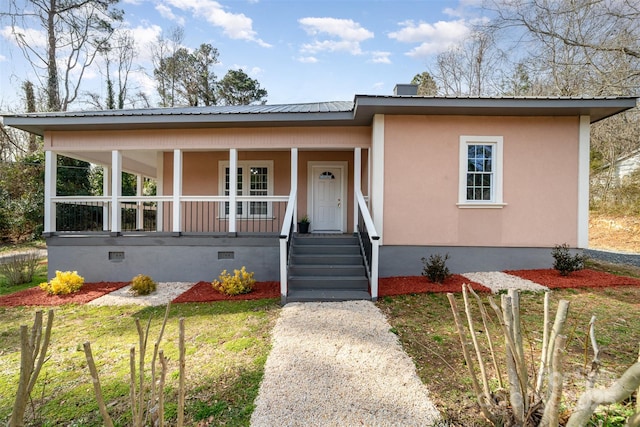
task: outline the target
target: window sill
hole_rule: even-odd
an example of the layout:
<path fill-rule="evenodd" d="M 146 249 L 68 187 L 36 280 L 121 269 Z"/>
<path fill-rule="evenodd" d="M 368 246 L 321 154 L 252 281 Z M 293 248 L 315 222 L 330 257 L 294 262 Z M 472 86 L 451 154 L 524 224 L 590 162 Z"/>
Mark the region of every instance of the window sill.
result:
<path fill-rule="evenodd" d="M 501 209 L 508 205 L 505 203 L 457 203 L 458 208 L 463 209 Z"/>

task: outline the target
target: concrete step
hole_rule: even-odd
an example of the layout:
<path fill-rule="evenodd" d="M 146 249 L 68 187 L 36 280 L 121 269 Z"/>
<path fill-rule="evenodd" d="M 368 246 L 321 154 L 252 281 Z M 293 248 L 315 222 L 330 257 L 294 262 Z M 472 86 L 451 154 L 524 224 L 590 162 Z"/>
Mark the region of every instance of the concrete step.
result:
<path fill-rule="evenodd" d="M 358 265 L 363 265 L 363 260 L 361 254 L 340 254 L 336 255 L 318 254 L 299 254 L 291 253 L 291 265 Z"/>
<path fill-rule="evenodd" d="M 338 289 L 349 290 L 359 290 L 368 291 L 368 279 L 364 276 L 322 276 L 310 277 L 290 276 L 288 282 L 289 290 L 307 289 L 312 290 Z"/>
<path fill-rule="evenodd" d="M 341 244 L 350 245 L 358 245 L 359 243 L 358 238 L 354 236 L 350 235 L 343 235 L 320 237 L 316 235 L 305 236 L 303 235 L 294 235 L 292 242 L 292 244 L 297 245 L 343 245 Z"/>
<path fill-rule="evenodd" d="M 289 265 L 289 275 L 298 277 L 305 276 L 366 276 L 366 271 L 364 265 L 360 264 L 361 265 Z"/>
<path fill-rule="evenodd" d="M 344 244 L 340 245 L 307 245 L 309 244 L 300 245 L 295 242 L 291 247 L 291 253 L 295 255 L 302 254 L 325 254 L 329 255 L 338 254 L 353 254 L 360 255 L 360 247 L 357 245 L 348 245 Z"/>
<path fill-rule="evenodd" d="M 331 302 L 357 300 L 371 300 L 370 294 L 366 291 L 341 290 L 331 289 L 327 289 L 323 290 L 290 290 L 285 302 Z"/>

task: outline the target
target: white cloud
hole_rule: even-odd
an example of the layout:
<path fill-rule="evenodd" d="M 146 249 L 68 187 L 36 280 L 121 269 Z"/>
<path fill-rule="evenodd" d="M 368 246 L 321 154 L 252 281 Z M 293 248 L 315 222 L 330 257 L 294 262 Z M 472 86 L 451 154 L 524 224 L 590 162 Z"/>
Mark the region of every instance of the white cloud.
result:
<path fill-rule="evenodd" d="M 359 55 L 363 53 L 360 44 L 363 41 L 374 37 L 374 33 L 362 27 L 360 24 L 349 19 L 305 17 L 298 21 L 306 33 L 314 37 L 323 36 L 329 37 L 328 39 L 320 40 L 315 40 L 311 43 L 302 44 L 302 52 L 315 53 L 322 51 L 335 52 L 341 51 L 349 53 L 353 55 Z"/>
<path fill-rule="evenodd" d="M 173 21 L 177 23 L 181 26 L 184 26 L 186 21 L 185 21 L 184 17 L 180 17 L 174 14 L 171 8 L 163 4 L 157 4 L 155 8 L 160 14 L 163 17 L 169 20 Z"/>
<path fill-rule="evenodd" d="M 215 1 L 211 0 L 169 0 L 167 3 L 175 8 L 192 13 L 195 17 L 202 18 L 211 24 L 222 29 L 224 34 L 231 39 L 236 39 L 252 41 L 264 47 L 271 47 L 271 45 L 258 38 L 256 32 L 252 29 L 253 20 L 240 12 L 236 14 L 226 11 L 222 5 Z"/>
<path fill-rule="evenodd" d="M 0 62 L 4 62 L 7 61 L 7 58 L 3 55 L 0 54 Z"/>
<path fill-rule="evenodd" d="M 419 45 L 407 53 L 408 56 L 417 57 L 422 57 L 442 52 L 459 43 L 470 34 L 469 24 L 464 20 L 446 21 L 439 21 L 434 24 L 422 22 L 416 23 L 410 20 L 399 23 L 402 28 L 398 31 L 389 33 L 388 37 L 404 43 L 419 43 Z"/>
<path fill-rule="evenodd" d="M 381 89 L 384 88 L 385 84 L 384 82 L 377 82 L 372 85 L 373 90 L 376 91 Z"/>
<path fill-rule="evenodd" d="M 390 58 L 391 52 L 379 51 L 375 51 L 371 52 L 372 57 L 371 62 L 376 63 L 391 64 L 391 62 Z"/>
<path fill-rule="evenodd" d="M 16 27 L 6 26 L 0 30 L 0 35 L 4 38 L 16 44 L 17 44 L 16 38 L 24 39 L 27 44 L 33 48 L 39 48 L 46 47 L 47 41 L 46 34 L 42 31 L 35 29 Z"/>
<path fill-rule="evenodd" d="M 311 56 L 302 56 L 297 58 L 297 61 L 303 63 L 317 63 L 318 61 L 319 60 L 315 57 Z"/>

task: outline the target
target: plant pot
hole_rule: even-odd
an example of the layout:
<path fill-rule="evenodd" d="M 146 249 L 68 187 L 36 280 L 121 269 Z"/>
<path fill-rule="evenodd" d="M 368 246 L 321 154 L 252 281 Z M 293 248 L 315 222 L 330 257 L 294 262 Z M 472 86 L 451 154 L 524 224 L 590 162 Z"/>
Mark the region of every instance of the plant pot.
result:
<path fill-rule="evenodd" d="M 298 233 L 305 234 L 309 233 L 309 229 L 310 223 L 306 222 L 302 223 L 303 222 L 298 222 Z"/>

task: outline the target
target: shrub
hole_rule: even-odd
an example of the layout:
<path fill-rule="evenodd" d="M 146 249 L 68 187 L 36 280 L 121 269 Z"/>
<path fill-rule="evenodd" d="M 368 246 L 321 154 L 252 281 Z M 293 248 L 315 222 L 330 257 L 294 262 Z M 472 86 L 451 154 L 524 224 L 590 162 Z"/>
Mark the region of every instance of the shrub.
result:
<path fill-rule="evenodd" d="M 569 247 L 566 243 L 561 245 L 556 245 L 552 251 L 552 255 L 555 260 L 554 263 L 554 269 L 558 270 L 562 276 L 567 276 L 572 272 L 580 270 L 584 268 L 584 263 L 587 259 L 586 255 L 576 254 L 572 256 L 569 251 Z"/>
<path fill-rule="evenodd" d="M 146 275 L 140 274 L 132 278 L 131 285 L 131 290 L 136 296 L 143 295 L 148 295 L 156 290 L 157 286 L 156 282 L 154 282 L 152 278 Z"/>
<path fill-rule="evenodd" d="M 34 275 L 40 259 L 37 253 L 33 251 L 14 255 L 7 261 L 0 265 L 0 272 L 5 278 L 8 286 L 13 286 L 31 282 Z"/>
<path fill-rule="evenodd" d="M 435 283 L 443 283 L 451 274 L 449 270 L 446 266 L 446 262 L 449 258 L 449 255 L 446 253 L 444 257 L 439 254 L 433 254 L 429 256 L 428 260 L 425 258 L 421 258 L 424 265 L 422 275 L 427 277 L 431 281 Z"/>
<path fill-rule="evenodd" d="M 42 289 L 51 295 L 60 295 L 69 294 L 78 291 L 84 283 L 84 278 L 77 273 L 77 271 L 64 271 L 66 272 L 56 271 L 56 277 L 50 281 L 40 284 L 40 288 Z"/>
<path fill-rule="evenodd" d="M 219 277 L 219 280 L 215 280 L 211 283 L 214 289 L 226 295 L 237 295 L 251 292 L 255 283 L 254 274 L 253 272 L 250 273 L 246 271 L 244 265 L 240 270 L 234 269 L 234 275 L 229 274 L 226 270 L 223 270 Z"/>

